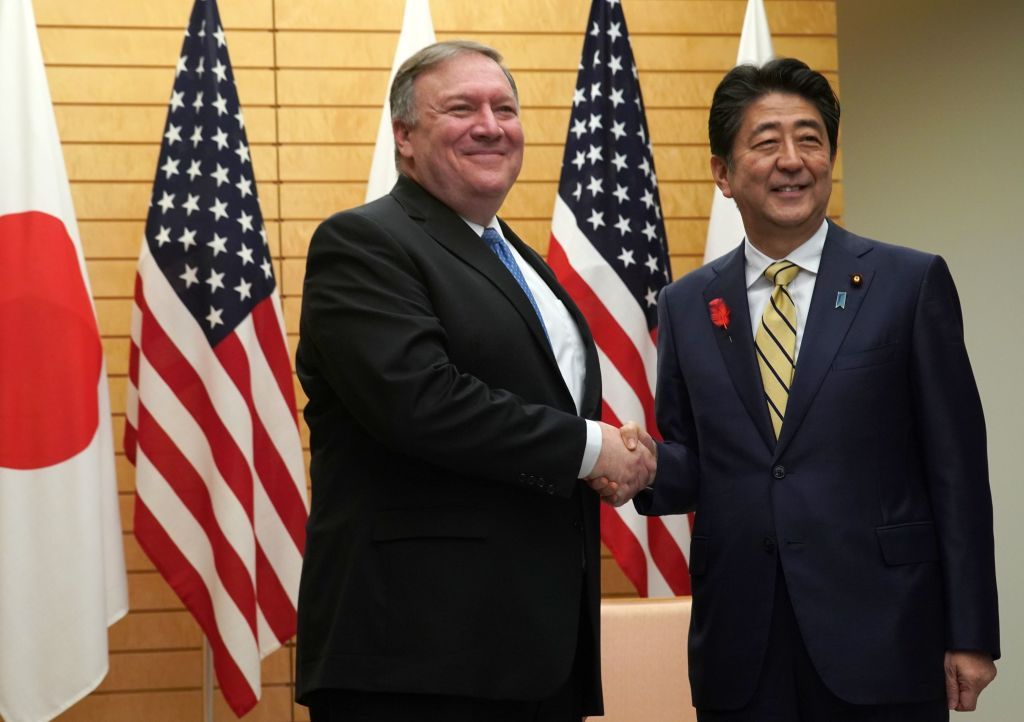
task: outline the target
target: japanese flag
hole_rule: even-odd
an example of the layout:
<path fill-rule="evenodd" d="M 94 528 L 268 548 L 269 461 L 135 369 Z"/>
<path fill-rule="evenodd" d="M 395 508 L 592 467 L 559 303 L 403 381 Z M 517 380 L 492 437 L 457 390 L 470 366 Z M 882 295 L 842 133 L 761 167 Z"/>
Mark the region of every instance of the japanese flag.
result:
<path fill-rule="evenodd" d="M 98 686 L 108 668 L 107 627 L 127 612 L 127 592 L 114 463 L 108 388 L 101 344 L 30 0 L 1 0 L 0 5 L 0 716 L 7 722 L 50 720 Z"/>

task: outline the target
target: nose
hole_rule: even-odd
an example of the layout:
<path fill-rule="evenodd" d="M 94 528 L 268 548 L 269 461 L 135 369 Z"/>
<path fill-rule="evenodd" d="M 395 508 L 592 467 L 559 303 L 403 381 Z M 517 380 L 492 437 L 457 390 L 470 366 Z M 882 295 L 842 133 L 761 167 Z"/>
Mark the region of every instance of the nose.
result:
<path fill-rule="evenodd" d="M 489 105 L 483 104 L 477 112 L 472 130 L 473 137 L 477 139 L 484 139 L 493 140 L 499 138 L 503 132 L 503 130 L 497 118 Z"/>
<path fill-rule="evenodd" d="M 780 146 L 779 154 L 777 160 L 777 165 L 781 170 L 792 171 L 796 171 L 801 169 L 803 165 L 803 159 L 797 146 L 793 139 L 787 138 Z"/>

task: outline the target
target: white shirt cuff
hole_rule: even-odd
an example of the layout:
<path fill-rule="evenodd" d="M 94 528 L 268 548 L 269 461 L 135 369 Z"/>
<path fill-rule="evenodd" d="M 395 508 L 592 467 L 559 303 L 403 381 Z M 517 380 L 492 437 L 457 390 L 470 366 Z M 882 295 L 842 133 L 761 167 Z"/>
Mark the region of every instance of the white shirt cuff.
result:
<path fill-rule="evenodd" d="M 586 444 L 579 473 L 578 478 L 583 479 L 590 475 L 596 465 L 602 446 L 602 440 L 601 427 L 597 422 L 590 420 L 586 420 L 587 433 Z"/>

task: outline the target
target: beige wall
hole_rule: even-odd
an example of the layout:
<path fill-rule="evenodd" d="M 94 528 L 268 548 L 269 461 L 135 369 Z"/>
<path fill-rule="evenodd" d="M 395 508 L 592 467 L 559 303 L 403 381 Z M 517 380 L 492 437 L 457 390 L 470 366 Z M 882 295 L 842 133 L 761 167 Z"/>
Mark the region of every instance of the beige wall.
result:
<path fill-rule="evenodd" d="M 1024 190 L 1024 147 L 1020 140 L 1024 119 L 1024 4 L 1018 0 L 839 0 L 837 7 L 842 93 L 846 223 L 856 232 L 942 254 L 948 260 L 959 289 L 965 317 L 967 341 L 987 416 L 991 480 L 995 504 L 997 553 L 1004 660 L 999 663 L 999 677 L 983 698 L 978 713 L 955 718 L 991 722 L 1014 722 L 1023 718 L 1024 630 L 1024 485 L 1022 481 L 1022 420 L 1024 416 L 1024 330 L 1021 274 L 1024 270 L 1024 233 L 1019 216 Z"/>
<path fill-rule="evenodd" d="M 201 639 L 198 629 L 130 535 L 133 473 L 120 451 L 128 352 L 130 295 L 173 74 L 192 0 L 33 0 L 110 371 L 131 612 L 111 630 L 111 671 L 99 690 L 63 716 L 61 720 L 175 722 L 200 719 Z M 220 0 L 220 9 L 244 110 L 260 197 L 283 295 L 289 341 L 294 349 L 305 251 L 311 231 L 319 218 L 362 201 L 388 73 L 402 16 L 404 0 Z M 734 61 L 746 0 L 623 0 L 646 103 L 674 273 L 678 275 L 700 264 L 712 189 L 707 162 L 706 113 L 713 87 Z M 523 172 L 502 213 L 528 242 L 544 253 L 589 2 L 585 0 L 431 0 L 438 38 L 473 37 L 502 49 L 519 83 L 528 144 Z M 838 82 L 834 0 L 766 0 L 778 53 L 799 55 Z M 291 705 L 292 651 L 289 646 L 264 663 L 264 700 L 246 719 L 273 722 L 305 718 L 305 710 Z M 606 593 L 630 594 L 629 584 L 607 556 L 603 563 Z M 843 185 L 838 183 L 831 212 L 843 213 Z M 217 719 L 232 719 L 218 695 Z"/>

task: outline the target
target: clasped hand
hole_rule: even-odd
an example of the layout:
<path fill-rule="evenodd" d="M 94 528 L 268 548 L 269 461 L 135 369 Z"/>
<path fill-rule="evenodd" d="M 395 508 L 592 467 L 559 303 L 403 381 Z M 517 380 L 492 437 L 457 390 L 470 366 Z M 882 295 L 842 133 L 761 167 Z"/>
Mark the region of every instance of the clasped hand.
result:
<path fill-rule="evenodd" d="M 629 501 L 652 482 L 656 471 L 657 449 L 653 438 L 633 422 L 627 422 L 620 430 L 601 422 L 602 445 L 600 454 L 587 483 L 608 504 L 618 507 Z"/>

